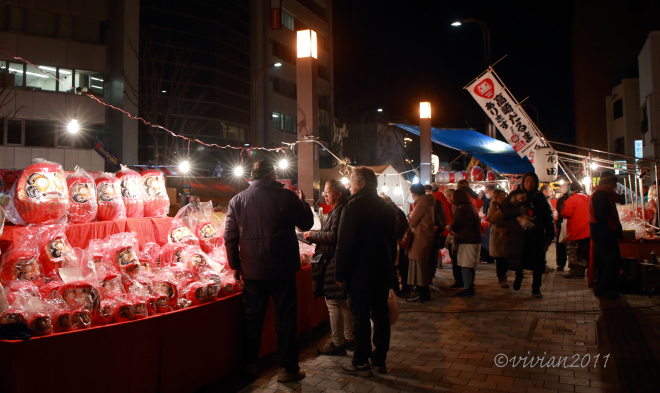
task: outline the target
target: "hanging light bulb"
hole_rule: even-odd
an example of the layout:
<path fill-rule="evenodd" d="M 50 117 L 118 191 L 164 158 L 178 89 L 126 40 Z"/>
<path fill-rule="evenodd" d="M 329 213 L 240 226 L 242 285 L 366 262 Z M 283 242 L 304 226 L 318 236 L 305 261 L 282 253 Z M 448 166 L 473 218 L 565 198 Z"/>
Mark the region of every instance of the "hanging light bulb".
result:
<path fill-rule="evenodd" d="M 287 169 L 289 164 L 288 160 L 284 159 L 283 159 L 278 162 L 279 169 Z"/>
<path fill-rule="evenodd" d="M 75 113 L 72 119 L 67 126 L 68 132 L 71 133 L 76 133 L 79 131 L 78 118 L 78 113 Z"/>
<path fill-rule="evenodd" d="M 594 170 L 598 168 L 598 164 L 597 164 L 594 162 L 592 162 L 590 166 L 591 169 Z"/>
<path fill-rule="evenodd" d="M 343 185 L 347 185 L 349 183 L 349 179 L 345 177 L 342 177 L 341 180 L 341 182 Z"/>
<path fill-rule="evenodd" d="M 401 195 L 402 193 L 402 188 L 398 186 L 394 189 L 394 193 L 398 195 Z"/>
<path fill-rule="evenodd" d="M 233 172 L 235 176 L 239 177 L 243 175 L 243 168 L 242 166 L 238 166 L 234 168 Z"/>
<path fill-rule="evenodd" d="M 387 193 L 388 189 L 389 189 L 387 185 L 383 185 L 381 189 L 383 193 Z"/>
<path fill-rule="evenodd" d="M 189 162 L 186 160 L 179 164 L 179 168 L 180 172 L 185 173 L 186 173 L 189 171 L 190 167 Z"/>

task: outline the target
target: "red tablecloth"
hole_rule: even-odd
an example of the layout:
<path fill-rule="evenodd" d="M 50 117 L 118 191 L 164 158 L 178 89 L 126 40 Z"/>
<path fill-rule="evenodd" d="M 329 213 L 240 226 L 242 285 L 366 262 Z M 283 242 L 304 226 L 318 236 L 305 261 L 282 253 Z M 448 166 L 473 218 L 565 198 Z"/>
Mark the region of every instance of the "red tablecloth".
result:
<path fill-rule="evenodd" d="M 142 248 L 148 242 L 155 242 L 161 245 L 167 243 L 167 234 L 170 228 L 172 217 L 166 217 L 164 218 L 131 218 L 123 220 L 93 222 L 80 224 L 68 224 L 66 232 L 69 243 L 74 247 L 86 248 L 90 240 L 95 239 L 102 239 L 110 235 L 122 232 L 132 231 L 137 233 L 137 238 Z M 0 250 L 4 253 L 17 236 L 21 233 L 26 231 L 26 227 L 21 226 L 6 225 L 0 239 Z"/>
<path fill-rule="evenodd" d="M 242 296 L 238 294 L 218 301 L 141 320 L 88 329 L 83 331 L 59 334 L 22 341 L 0 341 L 0 392 L 83 391 L 91 389 L 96 392 L 190 392 L 234 372 L 242 366 L 243 321 L 242 314 Z M 329 318 L 324 298 L 314 298 L 311 287 L 312 278 L 308 267 L 297 273 L 299 332 L 307 332 Z M 264 322 L 261 356 L 272 353 L 276 348 L 272 302 Z"/>

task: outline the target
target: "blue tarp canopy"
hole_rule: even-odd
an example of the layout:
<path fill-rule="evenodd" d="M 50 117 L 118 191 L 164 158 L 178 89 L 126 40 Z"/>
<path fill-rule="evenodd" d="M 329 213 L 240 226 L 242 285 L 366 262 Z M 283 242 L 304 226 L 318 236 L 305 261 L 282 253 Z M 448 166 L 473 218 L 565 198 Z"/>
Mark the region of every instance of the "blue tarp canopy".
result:
<path fill-rule="evenodd" d="M 494 139 L 470 129 L 449 129 L 431 128 L 431 136 L 432 142 L 443 146 L 464 152 L 475 158 L 495 171 L 501 174 L 521 174 L 535 170 L 527 158 L 521 158 L 510 145 L 504 142 Z M 393 124 L 406 131 L 418 136 L 420 135 L 419 127 L 415 126 L 400 124 Z"/>

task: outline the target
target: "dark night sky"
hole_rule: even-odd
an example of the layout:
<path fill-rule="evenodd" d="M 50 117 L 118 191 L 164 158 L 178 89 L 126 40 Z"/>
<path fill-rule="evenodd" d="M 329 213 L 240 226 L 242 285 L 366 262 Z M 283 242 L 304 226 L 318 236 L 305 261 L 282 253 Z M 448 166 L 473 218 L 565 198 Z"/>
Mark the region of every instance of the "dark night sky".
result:
<path fill-rule="evenodd" d="M 519 101 L 529 96 L 525 103 L 534 105 L 539 111 L 541 131 L 550 139 L 571 142 L 574 138 L 574 112 L 572 70 L 572 30 L 573 6 L 571 1 L 558 2 L 478 1 L 371 1 L 333 0 L 334 67 L 337 117 L 345 120 L 357 117 L 367 110 L 383 107 L 391 119 L 407 118 L 413 125 L 418 123 L 419 101 L 431 101 L 434 127 L 463 128 L 468 124 L 479 131 L 484 130 L 484 113 L 463 87 L 484 70 L 482 30 L 476 22 L 453 28 L 451 22 L 466 18 L 478 19 L 489 26 L 491 41 L 491 63 L 508 54 L 494 69 Z M 532 119 L 537 119 L 533 109 L 525 108 Z"/>

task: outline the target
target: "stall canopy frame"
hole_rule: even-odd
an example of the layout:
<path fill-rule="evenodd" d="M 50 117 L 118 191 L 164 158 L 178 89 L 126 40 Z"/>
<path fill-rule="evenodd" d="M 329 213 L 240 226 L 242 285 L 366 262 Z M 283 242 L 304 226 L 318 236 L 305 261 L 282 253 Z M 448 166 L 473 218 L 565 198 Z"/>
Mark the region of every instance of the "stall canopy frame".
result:
<path fill-rule="evenodd" d="M 519 175 L 535 170 L 527 158 L 521 158 L 509 144 L 479 133 L 471 129 L 444 129 L 431 127 L 431 136 L 432 142 L 449 148 L 463 152 L 475 158 L 493 170 L 503 175 Z M 392 123 L 390 124 L 417 136 L 420 135 L 419 127 L 410 125 Z"/>

